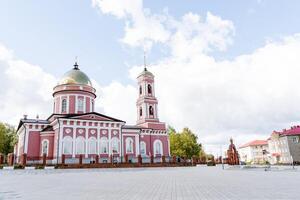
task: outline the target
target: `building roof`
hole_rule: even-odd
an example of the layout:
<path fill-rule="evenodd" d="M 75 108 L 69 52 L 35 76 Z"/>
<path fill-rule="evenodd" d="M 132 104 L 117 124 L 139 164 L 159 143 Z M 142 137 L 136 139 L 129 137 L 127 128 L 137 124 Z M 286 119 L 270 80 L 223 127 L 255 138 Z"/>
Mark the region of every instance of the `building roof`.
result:
<path fill-rule="evenodd" d="M 267 140 L 256 140 L 249 142 L 239 147 L 240 148 L 244 148 L 250 146 L 256 146 L 267 145 L 268 144 Z"/>
<path fill-rule="evenodd" d="M 145 67 L 143 71 L 140 73 L 138 77 L 144 75 L 148 75 L 154 77 L 154 75 L 149 71 L 148 71 L 146 67 Z"/>
<path fill-rule="evenodd" d="M 295 135 L 300 135 L 300 127 L 298 124 L 297 126 L 293 126 L 289 129 L 285 129 L 281 131 L 283 132 L 279 132 L 280 136 L 284 136 Z"/>
<path fill-rule="evenodd" d="M 58 85 L 71 84 L 78 84 L 87 85 L 91 87 L 92 87 L 92 84 L 88 76 L 78 68 L 78 66 L 77 61 L 74 65 L 74 68 L 64 74 L 60 80 L 58 84 Z"/>
<path fill-rule="evenodd" d="M 118 122 L 122 122 L 125 123 L 125 121 L 111 117 L 95 112 L 88 112 L 90 113 L 74 114 L 53 114 L 48 117 L 48 119 L 49 121 L 51 117 L 55 116 L 57 118 L 70 118 L 79 117 L 87 115 L 95 115 L 101 117 L 106 118 L 112 121 Z"/>
<path fill-rule="evenodd" d="M 25 123 L 29 123 L 44 124 L 49 124 L 49 121 L 47 120 L 33 119 L 21 119 L 17 128 L 17 132 L 19 130 L 21 126 Z"/>
<path fill-rule="evenodd" d="M 47 126 L 43 129 L 40 131 L 43 132 L 54 131 L 53 126 L 47 125 L 49 126 Z"/>

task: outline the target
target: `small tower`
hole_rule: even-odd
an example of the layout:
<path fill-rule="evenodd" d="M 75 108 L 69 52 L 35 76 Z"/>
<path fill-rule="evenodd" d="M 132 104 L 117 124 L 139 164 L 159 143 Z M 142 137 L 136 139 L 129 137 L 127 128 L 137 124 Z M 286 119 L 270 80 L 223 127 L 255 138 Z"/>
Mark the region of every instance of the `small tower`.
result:
<path fill-rule="evenodd" d="M 154 75 L 149 71 L 148 70 L 146 65 L 145 56 L 144 57 L 144 69 L 142 73 L 137 77 L 138 85 L 138 93 L 139 91 L 138 98 L 136 103 L 137 109 L 137 125 L 140 125 L 145 127 L 149 127 L 149 123 L 151 124 L 155 123 L 159 123 L 159 121 L 157 111 L 157 106 L 158 102 L 155 96 L 155 94 Z"/>
<path fill-rule="evenodd" d="M 83 72 L 79 68 L 77 61 L 76 61 L 72 69 L 65 73 L 53 90 L 53 96 L 54 100 L 53 111 L 54 114 L 80 114 L 92 112 L 94 111 L 94 103 L 96 96 L 96 91 L 93 87 L 91 82 L 88 76 Z"/>

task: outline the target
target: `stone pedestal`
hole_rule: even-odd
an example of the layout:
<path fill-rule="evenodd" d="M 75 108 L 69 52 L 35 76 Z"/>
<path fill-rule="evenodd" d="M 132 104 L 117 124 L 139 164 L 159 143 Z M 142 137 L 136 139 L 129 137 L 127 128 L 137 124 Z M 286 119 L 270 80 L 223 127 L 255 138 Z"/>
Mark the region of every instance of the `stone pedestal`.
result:
<path fill-rule="evenodd" d="M 96 155 L 95 159 L 95 163 L 98 164 L 99 162 L 99 155 Z"/>
<path fill-rule="evenodd" d="M 1 166 L 4 162 L 4 155 L 2 154 L 0 154 L 0 164 Z"/>
<path fill-rule="evenodd" d="M 65 154 L 62 154 L 62 160 L 61 162 L 64 166 L 65 162 Z"/>
<path fill-rule="evenodd" d="M 45 154 L 43 154 L 42 159 L 42 164 L 45 166 L 46 165 L 47 155 Z"/>
<path fill-rule="evenodd" d="M 140 155 L 138 155 L 138 164 L 140 164 L 141 166 L 142 162 L 142 156 Z"/>
<path fill-rule="evenodd" d="M 154 162 L 154 156 L 152 154 L 150 158 L 151 164 L 155 163 Z"/>
<path fill-rule="evenodd" d="M 82 165 L 83 157 L 83 155 L 81 153 L 79 156 L 79 164 Z"/>
<path fill-rule="evenodd" d="M 27 160 L 27 154 L 25 153 L 21 155 L 21 164 L 22 166 L 26 166 Z"/>
<path fill-rule="evenodd" d="M 172 157 L 173 163 L 175 163 L 177 162 L 176 156 L 174 156 Z"/>
<path fill-rule="evenodd" d="M 166 161 L 166 159 L 164 155 L 162 157 L 162 163 L 165 163 Z"/>

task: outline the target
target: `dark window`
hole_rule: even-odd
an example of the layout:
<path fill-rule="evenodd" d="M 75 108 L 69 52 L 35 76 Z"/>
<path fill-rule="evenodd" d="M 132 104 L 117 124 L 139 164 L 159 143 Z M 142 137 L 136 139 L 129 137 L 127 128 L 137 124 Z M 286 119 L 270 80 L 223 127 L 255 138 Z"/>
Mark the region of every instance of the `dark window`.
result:
<path fill-rule="evenodd" d="M 148 94 L 152 94 L 152 88 L 150 84 L 148 84 Z"/>
<path fill-rule="evenodd" d="M 141 117 L 142 115 L 142 108 L 140 108 L 139 113 Z"/>
<path fill-rule="evenodd" d="M 149 110 L 150 115 L 153 115 L 153 107 L 151 106 L 150 105 Z"/>
<path fill-rule="evenodd" d="M 139 90 L 140 96 L 142 93 L 142 85 L 141 87 L 140 85 Z"/>

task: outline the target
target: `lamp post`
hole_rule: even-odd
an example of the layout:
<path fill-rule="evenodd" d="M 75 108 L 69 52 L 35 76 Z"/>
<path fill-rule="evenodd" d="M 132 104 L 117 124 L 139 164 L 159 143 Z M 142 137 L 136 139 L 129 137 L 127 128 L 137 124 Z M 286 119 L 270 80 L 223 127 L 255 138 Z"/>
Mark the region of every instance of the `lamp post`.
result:
<path fill-rule="evenodd" d="M 222 169 L 224 170 L 223 156 L 222 151 L 222 143 L 220 146 L 220 151 L 221 159 Z"/>

